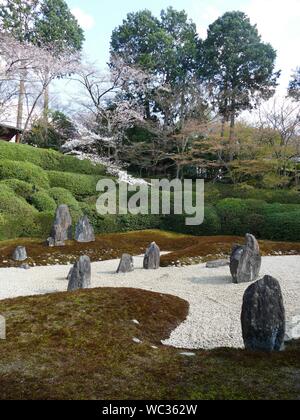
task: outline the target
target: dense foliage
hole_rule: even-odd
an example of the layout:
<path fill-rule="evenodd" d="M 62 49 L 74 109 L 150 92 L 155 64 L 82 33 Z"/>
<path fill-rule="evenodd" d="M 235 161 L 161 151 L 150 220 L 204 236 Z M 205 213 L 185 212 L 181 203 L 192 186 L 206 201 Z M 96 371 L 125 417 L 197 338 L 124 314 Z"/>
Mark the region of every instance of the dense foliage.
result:
<path fill-rule="evenodd" d="M 59 204 L 67 204 L 70 208 L 74 223 L 84 214 L 88 215 L 97 233 L 122 232 L 157 228 L 201 236 L 224 234 L 229 235 L 243 235 L 248 232 L 256 234 L 259 238 L 296 241 L 300 239 L 300 197 L 297 191 L 264 190 L 242 185 L 233 188 L 228 185 L 206 183 L 205 192 L 206 205 L 204 222 L 201 226 L 190 227 L 185 225 L 185 216 L 133 215 L 102 216 L 96 213 L 96 183 L 105 173 L 103 167 L 94 165 L 87 161 L 83 161 L 48 150 L 0 142 L 0 239 L 5 239 L 26 236 L 47 237 L 50 231 L 55 209 Z M 25 162 L 27 153 L 32 162 Z"/>

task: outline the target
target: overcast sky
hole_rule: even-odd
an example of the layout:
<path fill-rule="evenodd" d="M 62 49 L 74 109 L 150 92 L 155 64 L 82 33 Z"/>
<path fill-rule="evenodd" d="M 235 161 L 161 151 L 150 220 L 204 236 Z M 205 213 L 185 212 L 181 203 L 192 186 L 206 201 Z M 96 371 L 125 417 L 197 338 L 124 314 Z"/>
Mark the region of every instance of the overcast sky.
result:
<path fill-rule="evenodd" d="M 145 9 L 150 9 L 157 17 L 162 9 L 171 6 L 178 10 L 186 10 L 187 14 L 197 25 L 198 31 L 201 37 L 205 39 L 208 25 L 227 11 L 240 10 L 248 14 L 252 23 L 258 25 L 258 29 L 264 41 L 271 43 L 278 53 L 277 68 L 282 70 L 280 91 L 286 89 L 293 69 L 300 65 L 300 0 L 167 0 L 78 0 L 67 0 L 69 6 L 83 28 L 86 36 L 85 51 L 90 58 L 98 61 L 103 68 L 108 60 L 110 36 L 113 29 L 120 24 L 129 12 Z"/>

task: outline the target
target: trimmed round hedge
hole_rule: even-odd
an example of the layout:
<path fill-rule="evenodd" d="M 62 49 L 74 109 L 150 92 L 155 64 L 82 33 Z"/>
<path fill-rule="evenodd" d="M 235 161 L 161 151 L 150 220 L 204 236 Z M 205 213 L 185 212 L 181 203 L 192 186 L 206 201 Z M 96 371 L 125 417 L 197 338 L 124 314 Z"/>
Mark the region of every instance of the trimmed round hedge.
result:
<path fill-rule="evenodd" d="M 204 213 L 204 221 L 201 225 L 191 226 L 186 225 L 186 218 L 191 216 L 183 215 L 177 215 L 163 216 L 161 228 L 166 230 L 198 236 L 203 236 L 216 235 L 220 233 L 221 229 L 221 225 L 220 220 L 216 211 L 212 206 L 206 206 Z"/>
<path fill-rule="evenodd" d="M 96 194 L 96 187 L 98 182 L 100 178 L 98 176 L 86 175 L 63 172 L 52 171 L 48 171 L 48 177 L 50 182 L 51 188 L 58 187 L 64 188 L 72 193 L 76 199 L 81 200 L 89 196 L 92 196 Z"/>
<path fill-rule="evenodd" d="M 49 196 L 53 199 L 57 207 L 63 204 L 65 204 L 69 206 L 73 222 L 75 222 L 83 215 L 80 204 L 71 193 L 71 192 L 63 188 L 56 187 L 58 188 L 52 188 L 48 190 L 48 192 Z"/>
<path fill-rule="evenodd" d="M 34 192 L 34 186 L 31 184 L 27 183 L 27 182 L 16 179 L 8 179 L 0 182 L 0 189 L 4 185 L 8 187 L 15 192 L 15 194 L 29 201 L 31 197 Z"/>
<path fill-rule="evenodd" d="M 205 190 L 206 196 L 209 202 L 214 202 L 216 193 L 218 196 L 218 200 L 229 197 L 234 198 L 247 199 L 262 200 L 268 203 L 295 204 L 300 204 L 300 195 L 299 191 L 293 190 L 285 190 L 263 189 L 259 189 L 247 184 L 232 185 L 222 184 L 215 184 L 207 183 L 205 186 Z"/>
<path fill-rule="evenodd" d="M 11 179 L 17 179 L 31 184 L 38 187 L 46 189 L 50 187 L 48 178 L 47 174 L 44 170 L 37 166 L 31 163 L 25 162 L 20 162 L 9 160 L 0 160 L 0 180 Z"/>
<path fill-rule="evenodd" d="M 300 206 L 291 204 L 281 204 L 277 203 L 269 204 L 261 200 L 244 200 L 231 198 L 227 198 L 219 202 L 216 207 L 219 216 L 221 221 L 222 229 L 222 233 L 228 235 L 237 235 L 242 236 L 250 232 L 260 238 L 275 240 L 299 241 L 300 237 L 298 228 L 299 224 Z"/>
<path fill-rule="evenodd" d="M 30 217 L 32 214 L 37 212 L 37 210 L 23 199 L 24 198 L 17 196 L 8 186 L 3 186 L 0 191 L 0 212 L 9 214 L 15 216 L 20 216 L 23 218 Z"/>
<path fill-rule="evenodd" d="M 55 200 L 51 197 L 49 195 L 46 191 L 40 191 L 33 194 L 30 199 L 32 204 L 38 211 L 43 212 L 45 211 L 48 212 L 54 213 L 57 207 Z"/>
<path fill-rule="evenodd" d="M 284 241 L 300 241 L 300 210 L 292 212 L 284 213 L 277 213 L 269 214 L 265 216 L 264 224 L 261 231 L 262 237 L 273 240 Z"/>
<path fill-rule="evenodd" d="M 93 175 L 105 175 L 105 167 L 98 164 L 94 164 L 87 160 L 80 160 L 73 156 L 65 155 L 54 150 L 37 148 L 27 145 L 17 144 L 5 142 L 0 142 L 0 160 L 10 160 L 24 162 L 29 162 L 38 166 L 45 170 L 50 170 L 72 172 Z"/>

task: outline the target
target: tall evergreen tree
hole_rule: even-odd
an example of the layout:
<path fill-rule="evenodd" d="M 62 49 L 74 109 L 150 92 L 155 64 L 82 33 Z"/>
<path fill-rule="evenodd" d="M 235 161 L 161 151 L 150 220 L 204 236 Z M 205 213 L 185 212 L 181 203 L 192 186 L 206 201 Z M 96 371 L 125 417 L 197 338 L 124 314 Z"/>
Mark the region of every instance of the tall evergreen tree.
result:
<path fill-rule="evenodd" d="M 185 11 L 176 11 L 171 7 L 166 10 L 163 10 L 159 19 L 153 16 L 149 10 L 145 10 L 134 13 L 130 13 L 120 26 L 113 31 L 111 41 L 111 52 L 112 56 L 117 55 L 122 57 L 126 64 L 138 66 L 151 75 L 155 76 L 160 82 L 162 86 L 168 86 L 170 95 L 175 95 L 175 88 L 177 96 L 181 97 L 181 108 L 184 106 L 185 98 L 184 88 L 188 85 L 190 79 L 195 75 L 200 41 L 197 34 L 196 26 L 193 22 L 189 20 Z M 152 92 L 151 91 L 146 99 L 142 94 L 140 99 L 144 102 L 147 118 L 151 118 L 151 111 L 158 112 L 163 115 L 163 110 L 155 99 L 155 86 Z M 171 120 L 172 116 L 165 116 L 165 119 Z M 167 96 L 167 88 L 163 93 Z M 176 112 L 176 119 L 178 116 Z"/>
<path fill-rule="evenodd" d="M 288 92 L 290 97 L 298 101 L 300 100 L 300 68 L 298 68 L 294 74 L 292 80 L 290 81 L 289 88 Z"/>
<path fill-rule="evenodd" d="M 242 110 L 251 110 L 255 105 L 259 98 L 268 99 L 274 94 L 280 72 L 274 72 L 276 52 L 270 44 L 262 42 L 256 26 L 251 25 L 249 18 L 242 12 L 235 11 L 226 13 L 209 26 L 208 35 L 203 44 L 203 63 L 200 70 L 203 78 L 209 82 L 212 98 L 223 118 L 223 123 L 230 122 L 230 141 L 234 138 L 235 119 Z"/>

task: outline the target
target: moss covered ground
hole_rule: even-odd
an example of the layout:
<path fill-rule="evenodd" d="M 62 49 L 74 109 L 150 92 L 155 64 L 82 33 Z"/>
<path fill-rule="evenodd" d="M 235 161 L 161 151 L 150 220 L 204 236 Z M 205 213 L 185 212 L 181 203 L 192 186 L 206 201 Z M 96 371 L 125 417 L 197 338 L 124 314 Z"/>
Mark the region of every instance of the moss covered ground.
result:
<path fill-rule="evenodd" d="M 293 342 L 284 352 L 276 354 L 250 353 L 239 350 L 220 349 L 213 351 L 195 351 L 195 357 L 183 357 L 180 350 L 162 346 L 161 340 L 167 338 L 173 329 L 186 318 L 188 307 L 186 302 L 175 297 L 131 289 L 109 289 L 105 288 L 0 301 L 0 313 L 7 318 L 7 340 L 0 340 L 0 399 L 136 399 L 176 400 L 185 399 L 300 399 L 300 342 Z M 143 341 L 140 345 L 133 342 L 134 336 Z M 133 323 L 134 318 L 139 321 L 139 326 Z"/>
<path fill-rule="evenodd" d="M 234 243 L 244 244 L 244 238 L 235 236 L 209 236 L 199 237 L 155 230 L 97 235 L 95 242 L 87 244 L 81 244 L 74 241 L 68 241 L 64 247 L 50 248 L 46 246 L 44 241 L 33 239 L 23 239 L 4 241 L 0 242 L 0 267 L 7 267 L 21 265 L 11 260 L 12 253 L 17 245 L 22 245 L 26 247 L 29 256 L 28 263 L 31 265 L 42 265 L 65 264 L 74 263 L 79 256 L 84 254 L 89 256 L 92 261 L 98 261 L 119 258 L 124 253 L 129 253 L 133 255 L 139 255 L 144 253 L 147 246 L 154 241 L 159 245 L 162 251 L 169 252 L 167 255 L 163 255 L 161 261 L 161 266 L 178 265 L 186 265 L 204 262 L 229 256 Z M 263 255 L 295 255 L 300 254 L 300 242 L 284 242 L 260 241 L 261 250 Z"/>

